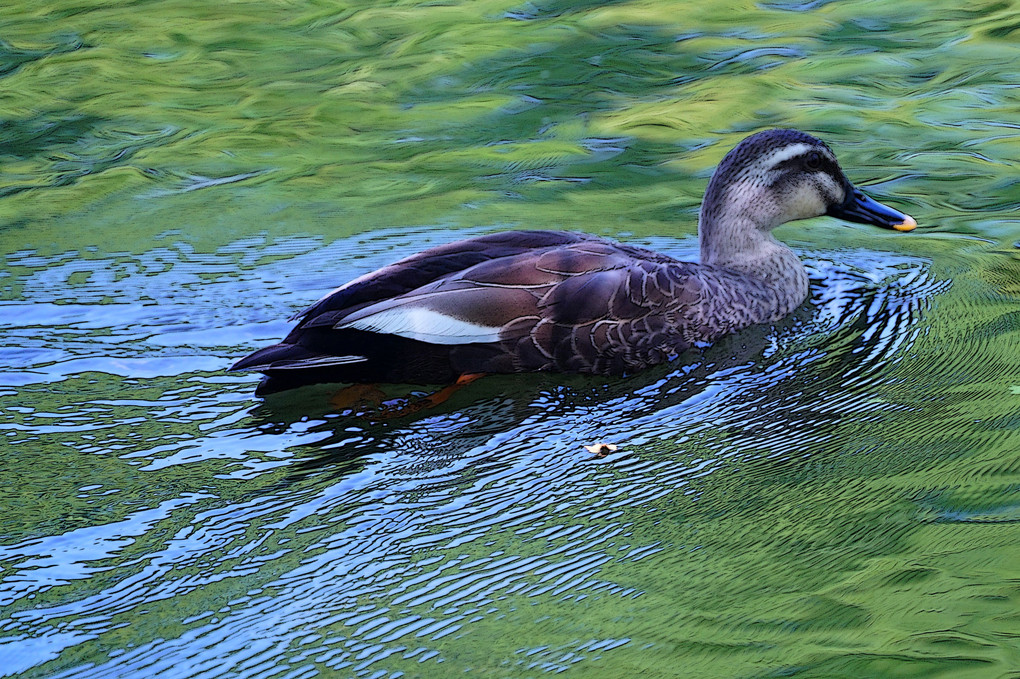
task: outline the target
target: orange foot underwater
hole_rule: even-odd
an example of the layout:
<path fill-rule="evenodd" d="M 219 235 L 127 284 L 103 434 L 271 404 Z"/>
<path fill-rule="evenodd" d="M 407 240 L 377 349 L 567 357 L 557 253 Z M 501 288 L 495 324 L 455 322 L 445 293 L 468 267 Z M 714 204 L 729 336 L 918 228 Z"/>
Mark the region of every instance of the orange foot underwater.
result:
<path fill-rule="evenodd" d="M 413 402 L 403 399 L 385 402 L 385 393 L 375 384 L 356 384 L 345 388 L 331 398 L 329 403 L 339 410 L 356 410 L 356 406 L 363 405 L 375 406 L 375 413 L 364 413 L 372 419 L 393 419 L 408 416 L 437 406 L 447 401 L 458 391 L 484 376 L 484 372 L 460 375 L 456 382 Z"/>

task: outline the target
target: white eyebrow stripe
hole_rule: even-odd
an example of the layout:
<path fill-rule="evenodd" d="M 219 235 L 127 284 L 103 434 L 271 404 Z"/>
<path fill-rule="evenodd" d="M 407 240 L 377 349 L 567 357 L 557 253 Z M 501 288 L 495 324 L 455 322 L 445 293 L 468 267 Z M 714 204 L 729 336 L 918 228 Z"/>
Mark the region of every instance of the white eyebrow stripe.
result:
<path fill-rule="evenodd" d="M 762 170 L 767 170 L 785 161 L 812 150 L 817 150 L 816 146 L 803 143 L 797 143 L 775 150 L 770 154 L 761 158 L 757 164 Z"/>

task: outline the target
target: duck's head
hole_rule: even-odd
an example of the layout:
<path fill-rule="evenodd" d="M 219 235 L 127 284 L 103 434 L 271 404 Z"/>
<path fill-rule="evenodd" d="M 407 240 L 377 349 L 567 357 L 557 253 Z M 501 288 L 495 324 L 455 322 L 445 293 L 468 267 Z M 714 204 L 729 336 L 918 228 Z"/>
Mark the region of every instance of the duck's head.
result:
<path fill-rule="evenodd" d="M 746 138 L 724 157 L 711 178 L 702 208 L 701 227 L 718 232 L 720 238 L 730 227 L 767 232 L 785 222 L 825 215 L 901 231 L 910 231 L 916 227 L 916 221 L 906 214 L 877 202 L 867 196 L 848 180 L 830 148 L 819 139 L 795 130 L 774 129 L 757 133 Z"/>

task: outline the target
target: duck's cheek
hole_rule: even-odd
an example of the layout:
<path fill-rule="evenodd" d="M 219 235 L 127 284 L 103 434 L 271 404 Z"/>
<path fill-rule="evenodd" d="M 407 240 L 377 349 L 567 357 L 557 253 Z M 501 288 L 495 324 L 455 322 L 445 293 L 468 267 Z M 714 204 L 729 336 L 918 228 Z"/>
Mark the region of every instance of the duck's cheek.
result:
<path fill-rule="evenodd" d="M 812 185 L 802 184 L 790 188 L 782 198 L 782 203 L 785 207 L 785 213 L 782 217 L 781 222 L 817 217 L 826 213 L 827 207 L 818 188 Z"/>

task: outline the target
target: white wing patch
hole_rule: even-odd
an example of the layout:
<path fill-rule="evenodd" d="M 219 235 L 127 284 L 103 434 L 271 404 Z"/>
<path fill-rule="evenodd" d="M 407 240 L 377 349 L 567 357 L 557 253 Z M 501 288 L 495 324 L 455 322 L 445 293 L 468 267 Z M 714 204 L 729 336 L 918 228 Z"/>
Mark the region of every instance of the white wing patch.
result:
<path fill-rule="evenodd" d="M 396 307 L 383 310 L 365 317 L 337 323 L 334 329 L 355 329 L 385 334 L 395 335 L 428 343 L 449 345 L 498 342 L 501 328 L 481 325 L 462 320 L 430 309 L 419 307 Z"/>

